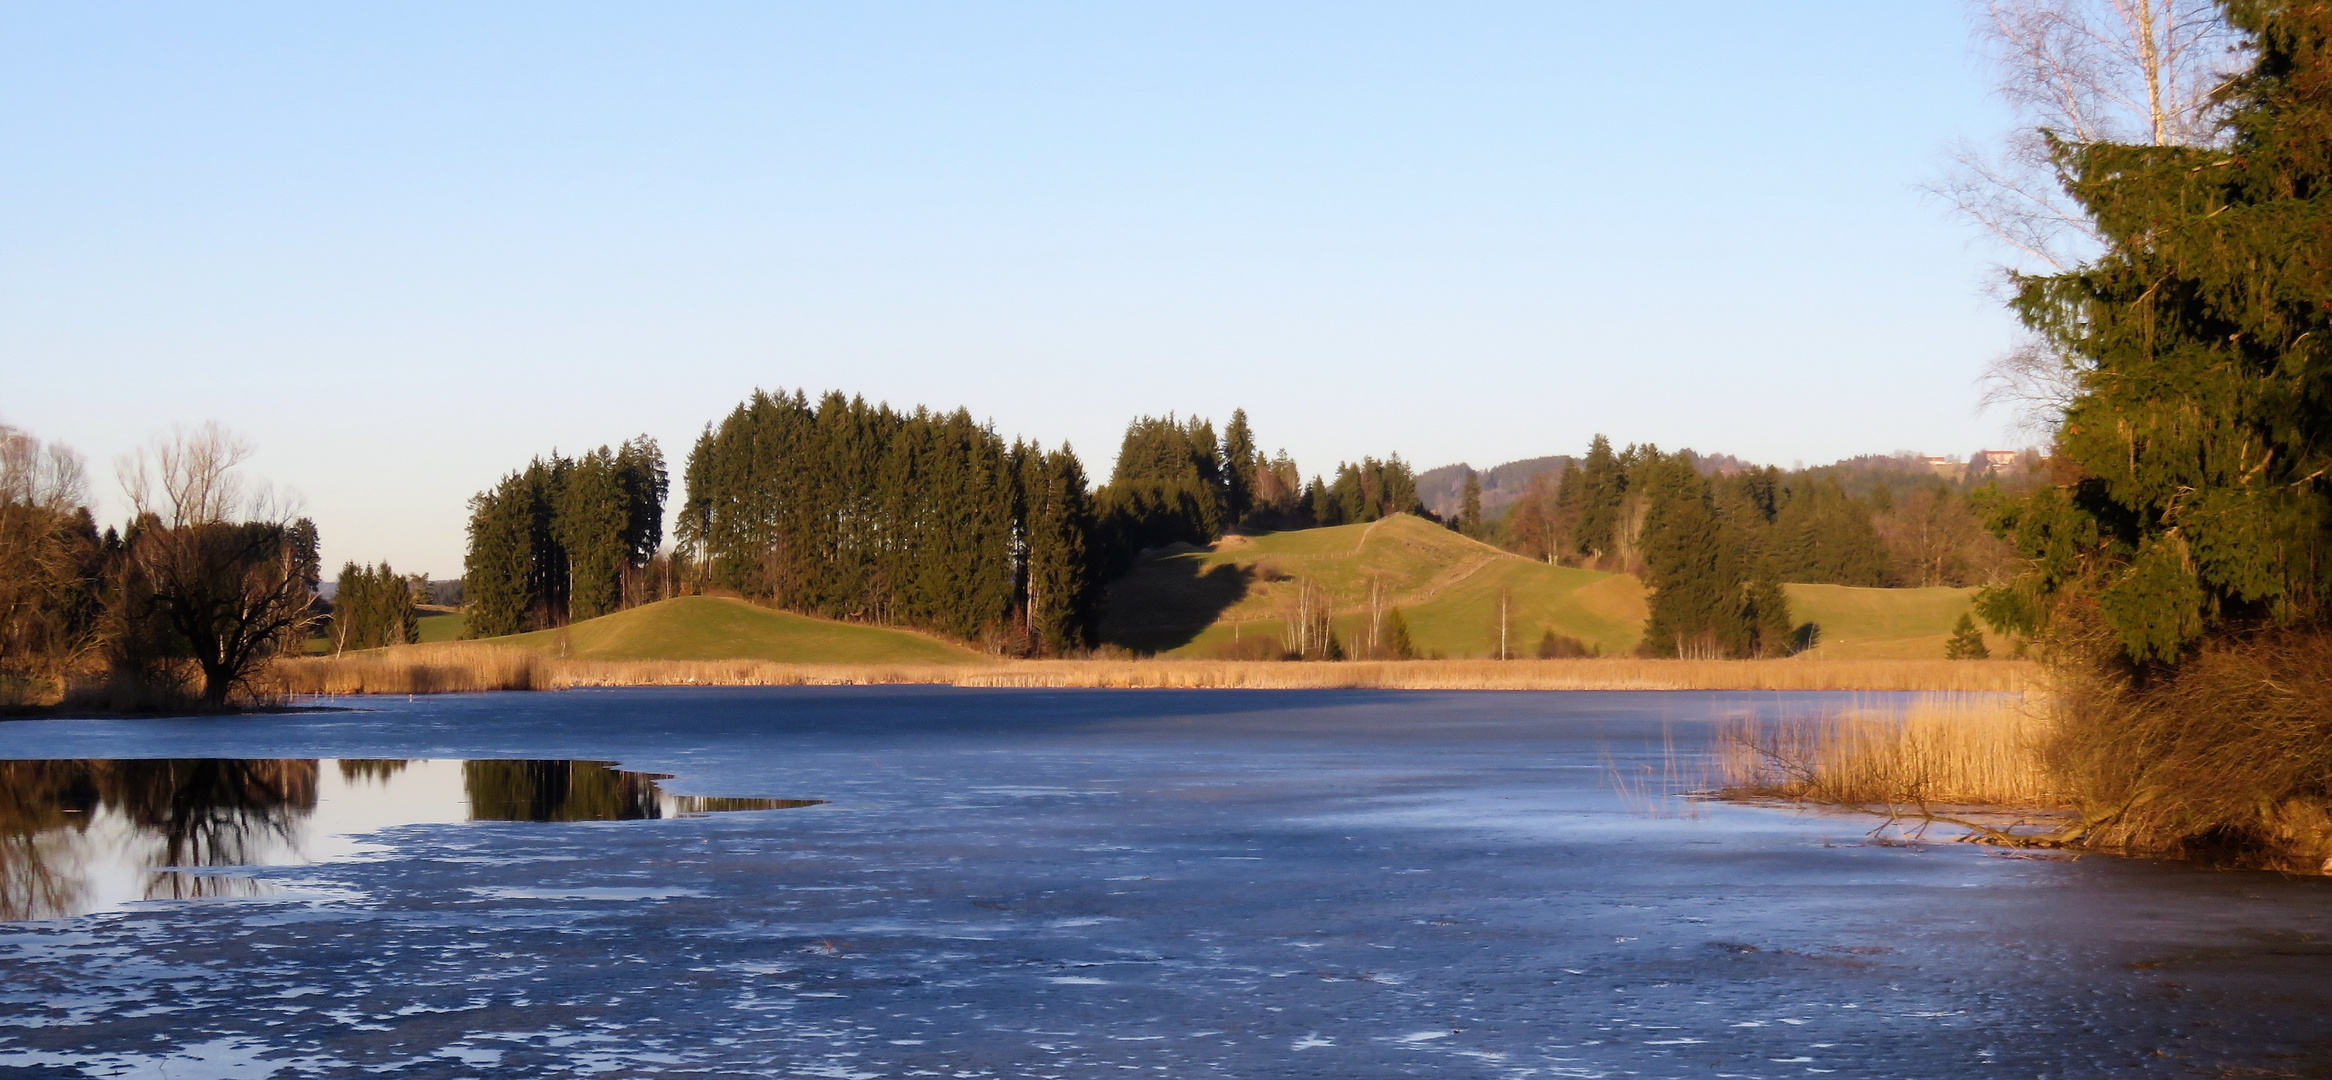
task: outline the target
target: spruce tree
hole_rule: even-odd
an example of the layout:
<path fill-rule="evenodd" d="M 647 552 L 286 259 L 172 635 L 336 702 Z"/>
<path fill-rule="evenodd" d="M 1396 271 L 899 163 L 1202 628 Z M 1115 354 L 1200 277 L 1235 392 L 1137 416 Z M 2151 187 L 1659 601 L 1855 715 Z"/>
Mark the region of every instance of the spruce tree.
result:
<path fill-rule="evenodd" d="M 1092 518 L 1083 469 L 1067 445 L 1051 454 L 1033 447 L 1022 467 L 1025 548 L 1024 603 L 1036 650 L 1046 655 L 1060 655 L 1090 646 L 1092 583 L 1088 575 L 1088 547 Z"/>
<path fill-rule="evenodd" d="M 1951 660 L 1974 659 L 1988 659 L 1990 655 L 1982 634 L 1969 613 L 1963 613 L 1956 623 L 1945 649 L 1945 658 Z"/>
<path fill-rule="evenodd" d="M 1479 475 L 1469 467 L 1465 471 L 1465 476 L 1457 525 L 1460 532 L 1465 535 L 1478 538 L 1482 535 L 1482 489 Z"/>
<path fill-rule="evenodd" d="M 1747 656 L 1754 646 L 1754 618 L 1744 594 L 1744 571 L 1738 552 L 1725 542 L 1707 481 L 1697 472 L 1689 455 L 1664 456 L 1647 447 L 1640 464 L 1638 485 L 1647 505 L 1639 545 L 1644 566 L 1643 579 L 1651 593 L 1642 649 L 1652 656 Z"/>
<path fill-rule="evenodd" d="M 918 627 L 1003 648 L 1023 627 L 1011 624 L 1017 610 L 1027 619 L 1026 630 L 1055 649 L 1073 648 L 1089 635 L 1093 529 L 1083 474 L 1072 455 L 1011 447 L 966 411 L 904 413 L 831 392 L 813 405 L 803 392 L 756 394 L 698 439 L 683 470 L 687 486 L 676 534 L 701 581 L 773 605 L 817 615 Z M 1038 482 L 1039 460 L 1050 462 L 1050 481 Z M 1174 422 L 1176 437 L 1187 441 L 1188 429 Z"/>
<path fill-rule="evenodd" d="M 1223 435 L 1223 470 L 1227 526 L 1235 526 L 1246 519 L 1255 508 L 1258 473 L 1263 463 L 1244 409 L 1234 409 Z"/>
<path fill-rule="evenodd" d="M 1395 659 L 1415 659 L 1417 654 L 1406 619 L 1398 607 L 1393 607 L 1386 613 L 1384 633 L 1384 650 Z"/>
<path fill-rule="evenodd" d="M 569 576 L 567 619 L 590 619 L 617 611 L 621 601 L 623 573 L 629 557 L 625 534 L 631 518 L 613 456 L 605 447 L 585 454 L 570 465 L 553 511 L 553 537 L 564 554 Z"/>
<path fill-rule="evenodd" d="M 1599 434 L 1594 437 L 1581 465 L 1577 479 L 1575 550 L 1580 557 L 1591 563 L 1617 550 L 1623 503 L 1627 492 L 1627 468 L 1614 452 L 1607 437 Z"/>
<path fill-rule="evenodd" d="M 491 489 L 472 497 L 468 551 L 464 563 L 465 635 L 474 638 L 497 637 L 526 631 L 533 604 L 534 548 L 530 533 L 531 518 L 530 493 L 523 474 L 511 474 Z"/>
<path fill-rule="evenodd" d="M 1762 572 L 1751 578 L 1746 597 L 1746 614 L 1753 636 L 1750 654 L 1759 657 L 1780 657 L 1789 655 L 1796 647 L 1796 628 L 1787 596 L 1778 577 L 1769 572 Z"/>
<path fill-rule="evenodd" d="M 1802 583 L 1876 587 L 1886 584 L 1889 567 L 1888 555 L 1866 505 L 1847 496 L 1834 478 L 1802 478 L 1789 489 L 1775 517 L 1767 553 L 1781 579 Z"/>
<path fill-rule="evenodd" d="M 2094 221 L 2105 251 L 2071 273 L 2018 278 L 2017 315 L 2071 361 L 2082 390 L 2066 410 L 2055 447 L 2066 481 L 1994 509 L 1993 523 L 2013 539 L 2026 567 L 2013 584 L 1984 592 L 1978 610 L 1994 627 L 2027 636 L 2045 630 L 2068 596 L 2081 599 L 2071 610 L 2095 610 L 2131 664 L 2174 667 L 2206 634 L 2275 625 L 2321 625 L 2332 556 L 2332 327 L 2332 262 L 2323 257 L 2332 214 L 2332 9 L 2321 4 L 2233 2 L 2226 12 L 2253 41 L 2253 65 L 2223 92 L 2228 118 L 2224 147 L 2059 143 L 2059 163 L 2070 193 Z"/>

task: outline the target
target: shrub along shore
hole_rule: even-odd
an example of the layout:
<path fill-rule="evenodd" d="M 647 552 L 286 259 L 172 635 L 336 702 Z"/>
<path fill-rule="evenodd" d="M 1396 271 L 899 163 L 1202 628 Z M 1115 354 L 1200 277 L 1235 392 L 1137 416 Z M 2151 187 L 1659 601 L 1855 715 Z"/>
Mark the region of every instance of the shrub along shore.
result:
<path fill-rule="evenodd" d="M 403 694 L 644 686 L 750 686 L 920 684 L 978 687 L 1497 690 L 1688 690 L 2018 692 L 2036 676 L 2031 664 L 2013 661 L 1875 660 L 1718 660 L 1594 659 L 1307 662 L 1192 660 L 1014 660 L 935 664 L 803 664 L 747 660 L 616 660 L 561 658 L 523 647 L 485 643 L 446 643 L 278 661 L 271 674 L 276 692 L 293 695 Z"/>
<path fill-rule="evenodd" d="M 1859 707 L 1773 723 L 1731 718 L 1720 733 L 1712 786 L 1730 798 L 1826 806 L 1880 816 L 1914 833 L 1939 823 L 1961 830 L 1960 839 L 2003 846 L 2190 860 L 2218 866 L 2332 876 L 2332 803 L 2293 792 L 2295 775 L 2322 768 L 2321 712 L 2291 703 L 2326 698 L 2326 663 L 2283 662 L 2284 685 L 2265 693 L 2254 649 L 2229 656 L 2208 657 L 2177 686 L 2188 692 L 2211 690 L 2211 707 L 2176 708 L 2084 683 L 2087 672 L 2077 667 L 2042 668 L 2023 695 L 1934 694 L 1898 707 Z M 2135 769 L 2115 741 L 2139 741 L 2153 767 Z"/>

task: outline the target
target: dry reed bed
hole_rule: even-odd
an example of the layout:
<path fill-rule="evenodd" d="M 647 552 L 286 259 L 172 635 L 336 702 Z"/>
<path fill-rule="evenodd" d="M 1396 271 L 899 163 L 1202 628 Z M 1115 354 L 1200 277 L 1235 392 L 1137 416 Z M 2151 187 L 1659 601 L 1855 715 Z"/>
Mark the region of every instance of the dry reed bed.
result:
<path fill-rule="evenodd" d="M 673 685 L 753 686 L 909 684 L 1037 688 L 1467 689 L 1472 690 L 1811 690 L 2000 692 L 2022 690 L 2034 677 L 2030 665 L 2014 662 L 1924 661 L 1718 661 L 1605 659 L 1503 661 L 1467 660 L 1316 663 L 1195 660 L 1076 660 L 1004 661 L 949 665 L 819 665 L 750 661 L 617 661 L 555 658 L 517 647 L 474 642 L 379 649 L 335 658 L 300 658 L 278 662 L 273 673 L 280 692 L 299 694 L 427 693 Z"/>
<path fill-rule="evenodd" d="M 1727 793 L 1930 816 L 1943 807 L 1979 807 L 2020 811 L 2055 811 L 2067 806 L 2068 797 L 2048 766 L 2048 751 L 2054 731 L 2044 699 L 2023 696 L 1942 694 L 1922 697 L 1901 708 L 1863 708 L 1770 723 L 1744 718 L 1727 722 L 1719 737 L 1717 769 Z"/>

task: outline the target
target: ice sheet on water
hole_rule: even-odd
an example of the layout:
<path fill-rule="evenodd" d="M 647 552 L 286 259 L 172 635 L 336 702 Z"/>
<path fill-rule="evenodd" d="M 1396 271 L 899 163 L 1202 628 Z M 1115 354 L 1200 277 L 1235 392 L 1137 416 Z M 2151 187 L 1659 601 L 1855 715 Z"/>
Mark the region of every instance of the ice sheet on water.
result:
<path fill-rule="evenodd" d="M 0 1055 L 99 1067 L 250 1045 L 313 1076 L 585 1074 L 908 1075 L 1375 1075 L 1412 1065 L 1449 1077 L 1667 1075 L 1696 1057 L 1873 1075 L 1949 1074 L 1978 1030 L 1996 1073 L 2145 1075 L 2166 1069 L 2126 1048 L 2157 1046 L 2212 1064 L 2261 1058 L 2302 1021 L 2274 995 L 2330 991 L 2324 971 L 2276 968 L 2269 994 L 2240 967 L 2271 954 L 2247 933 L 2299 925 L 2326 897 L 2310 883 L 2245 882 L 2099 862 L 2006 865 L 1971 852 L 1821 847 L 1826 822 L 1720 808 L 1692 821 L 1634 814 L 1597 780 L 1605 760 L 1635 761 L 1664 738 L 1705 751 L 1711 714 L 1767 707 L 1768 695 L 1093 695 L 811 690 L 618 692 L 397 702 L 325 738 L 294 720 L 107 724 L 102 737 L 186 757 L 581 755 L 682 774 L 690 790 L 830 799 L 819 813 L 625 823 L 421 824 L 369 833 L 367 859 L 326 860 L 268 880 L 334 891 L 299 904 L 162 905 L 103 917 L 0 927 Z M 2135 984 L 2119 963 L 2162 920 L 2183 921 L 2228 969 L 2178 974 L 2209 989 L 2174 1001 Z M 0 728 L 0 756 L 100 757 L 46 726 Z M 1809 1025 L 1834 1047 L 1807 1058 Z"/>

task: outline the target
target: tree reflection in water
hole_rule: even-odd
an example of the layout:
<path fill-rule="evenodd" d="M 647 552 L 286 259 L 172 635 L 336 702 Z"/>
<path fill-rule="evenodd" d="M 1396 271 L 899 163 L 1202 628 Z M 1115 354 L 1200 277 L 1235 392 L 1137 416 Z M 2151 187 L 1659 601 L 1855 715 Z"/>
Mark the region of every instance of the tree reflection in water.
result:
<path fill-rule="evenodd" d="M 98 796 L 86 762 L 0 761 L 0 919 L 21 920 L 79 909 L 85 892 L 83 846 L 75 842 L 85 832 Z"/>
<path fill-rule="evenodd" d="M 460 761 L 465 809 L 452 803 L 450 762 L 350 759 L 334 761 L 340 810 L 319 808 L 320 761 L 295 759 L 177 759 L 173 760 L 0 760 L 0 921 L 53 918 L 90 911 L 121 900 L 246 896 L 270 891 L 258 877 L 215 874 L 215 868 L 304 862 L 310 836 L 378 830 L 384 797 L 410 815 L 398 822 L 468 820 L 559 822 L 633 820 L 809 806 L 818 801 L 665 795 L 655 785 L 667 775 L 625 771 L 603 761 L 535 760 Z M 97 881 L 117 891 L 134 880 L 137 894 L 96 896 Z"/>
<path fill-rule="evenodd" d="M 411 762 L 403 759 L 340 759 L 337 765 L 342 778 L 349 781 L 366 780 L 384 784 L 406 769 Z"/>
<path fill-rule="evenodd" d="M 464 782 L 472 820 L 552 822 L 637 820 L 727 812 L 796 808 L 822 804 L 823 800 L 814 800 L 665 795 L 656 786 L 672 775 L 618 770 L 609 762 L 581 760 L 471 760 L 463 763 Z"/>
<path fill-rule="evenodd" d="M 90 866 L 101 858 L 146 869 L 238 866 L 258 861 L 265 846 L 294 844 L 301 825 L 315 807 L 317 764 L 314 760 L 185 759 L 16 761 L 0 763 L 0 919 L 55 918 L 86 909 Z M 147 877 L 145 899 L 246 895 L 257 890 L 245 879 L 161 872 Z M 92 829 L 106 818 L 119 819 L 119 830 Z"/>
<path fill-rule="evenodd" d="M 607 762 L 555 760 L 472 760 L 463 764 L 464 782 L 472 817 L 477 820 L 549 822 L 653 819 L 661 816 L 655 782 L 667 776 L 617 770 Z"/>

